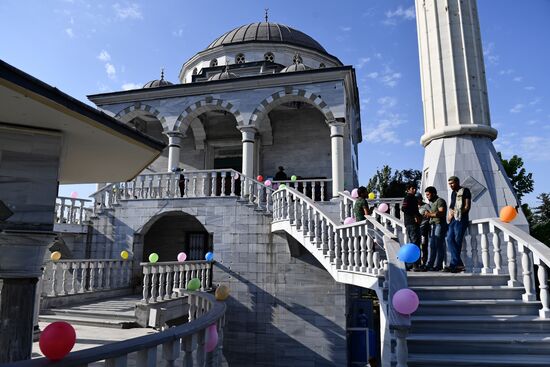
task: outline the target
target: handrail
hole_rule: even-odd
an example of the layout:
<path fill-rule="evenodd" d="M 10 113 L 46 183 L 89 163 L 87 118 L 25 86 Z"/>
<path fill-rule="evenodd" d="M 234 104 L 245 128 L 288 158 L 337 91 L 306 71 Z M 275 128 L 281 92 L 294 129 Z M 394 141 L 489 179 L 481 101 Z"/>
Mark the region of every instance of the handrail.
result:
<path fill-rule="evenodd" d="M 184 353 L 184 360 L 191 363 L 186 365 L 192 366 L 192 355 L 193 350 L 198 348 L 198 353 L 205 354 L 204 345 L 204 335 L 207 328 L 212 324 L 216 324 L 221 333 L 227 304 L 215 300 L 214 296 L 206 293 L 185 291 L 188 296 L 188 300 L 193 310 L 190 309 L 190 317 L 192 311 L 197 312 L 200 316 L 185 324 L 170 328 L 164 331 L 78 351 L 72 352 L 59 361 L 53 362 L 43 358 L 27 360 L 0 365 L 1 366 L 27 367 L 50 366 L 69 367 L 86 365 L 97 361 L 106 360 L 106 365 L 114 365 L 121 366 L 126 365 L 128 354 L 135 352 L 148 352 L 153 348 L 162 345 L 179 355 L 180 343 Z M 145 353 L 141 356 L 146 361 L 150 353 Z M 166 354 L 172 353 L 164 353 L 166 359 L 171 362 L 177 358 L 166 358 Z M 201 315 L 201 311 L 206 312 Z M 198 341 L 199 345 L 195 345 Z"/>

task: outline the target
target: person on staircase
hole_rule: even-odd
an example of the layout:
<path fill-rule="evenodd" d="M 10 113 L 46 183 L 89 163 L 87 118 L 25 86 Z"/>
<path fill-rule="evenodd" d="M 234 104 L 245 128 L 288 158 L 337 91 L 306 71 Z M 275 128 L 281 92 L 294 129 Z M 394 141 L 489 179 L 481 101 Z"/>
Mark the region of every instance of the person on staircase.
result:
<path fill-rule="evenodd" d="M 406 232 L 409 242 L 414 244 L 420 248 L 421 242 L 420 227 L 421 217 L 419 212 L 416 194 L 417 188 L 416 183 L 411 182 L 406 185 L 406 195 L 401 205 L 401 210 L 404 214 L 404 223 L 406 228 Z M 413 264 L 407 264 L 407 270 L 413 269 L 413 271 L 421 271 L 421 262 L 420 258 Z"/>
<path fill-rule="evenodd" d="M 429 244 L 429 259 L 426 268 L 429 271 L 438 271 L 442 270 L 443 263 L 445 256 L 445 238 L 447 230 L 446 214 L 447 210 L 447 205 L 445 200 L 437 195 L 436 187 L 430 186 L 425 189 L 426 197 L 430 204 L 430 209 L 424 212 L 424 218 L 429 218 L 431 229 Z"/>
<path fill-rule="evenodd" d="M 448 180 L 449 186 L 452 190 L 448 216 L 449 222 L 449 227 L 446 240 L 451 254 L 451 260 L 449 265 L 443 271 L 455 273 L 464 271 L 464 264 L 460 257 L 462 248 L 462 244 L 465 233 L 469 223 L 469 211 L 471 207 L 471 193 L 469 189 L 461 186 L 459 178 L 455 176 L 451 176 Z"/>
<path fill-rule="evenodd" d="M 353 213 L 356 221 L 362 221 L 366 219 L 370 212 L 367 200 L 368 194 L 368 190 L 363 186 L 359 187 L 357 192 L 358 194 L 358 198 L 355 202 L 353 208 Z"/>
<path fill-rule="evenodd" d="M 424 216 L 425 212 L 431 210 L 431 204 L 423 202 L 423 198 L 421 193 L 417 193 L 416 196 L 418 202 L 419 212 L 422 217 L 420 225 L 421 243 L 421 265 L 424 271 L 426 270 L 428 258 L 428 250 L 429 240 L 431 233 L 431 228 L 430 219 Z"/>
<path fill-rule="evenodd" d="M 278 172 L 275 175 L 273 180 L 276 181 L 284 181 L 288 180 L 288 176 L 287 175 L 284 171 L 284 167 L 283 166 L 279 166 L 278 168 Z"/>

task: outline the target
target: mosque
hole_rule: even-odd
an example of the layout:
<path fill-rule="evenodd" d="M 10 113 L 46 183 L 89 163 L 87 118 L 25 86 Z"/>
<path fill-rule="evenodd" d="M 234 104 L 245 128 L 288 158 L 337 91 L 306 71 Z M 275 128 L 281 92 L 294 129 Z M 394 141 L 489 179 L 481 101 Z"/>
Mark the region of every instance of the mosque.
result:
<path fill-rule="evenodd" d="M 472 190 L 473 206 L 470 227 L 463 249 L 467 274 L 408 274 L 396 253 L 408 238 L 397 208 L 402 199 L 382 198 L 369 202 L 374 207 L 382 201 L 390 204 L 390 212 L 377 210 L 364 221 L 342 225 L 356 199 L 348 193 L 358 185 L 358 146 L 362 140 L 359 98 L 354 68 L 341 62 L 312 37 L 292 27 L 266 20 L 237 27 L 218 37 L 182 65 L 177 82 L 168 81 L 163 73 L 142 88 L 87 96 L 99 109 L 93 117 L 104 122 L 102 129 L 125 137 L 108 141 L 112 161 L 107 171 L 88 173 L 98 184 L 89 209 L 77 198 L 58 198 L 54 247 L 64 254 L 60 263 L 47 262 L 42 281 L 41 308 L 66 306 L 75 300 L 137 295 L 135 323 L 145 326 L 166 327 L 182 305 L 176 289 L 184 287 L 190 276 L 199 276 L 202 290 L 211 290 L 219 284 L 228 284 L 231 294 L 224 307 L 190 303 L 189 310 L 202 310 L 211 323 L 171 344 L 163 339 L 163 357 L 173 363 L 182 349 L 186 366 L 199 365 L 258 366 L 364 366 L 370 356 L 382 366 L 547 366 L 547 338 L 550 315 L 547 278 L 550 255 L 541 244 L 521 230 L 526 218 L 518 218 L 517 226 L 496 220 L 498 208 L 517 201 L 492 144 L 498 132 L 490 126 L 487 93 L 475 1 L 449 1 L 449 8 L 439 9 L 436 0 L 416 1 L 426 131 L 421 140 L 426 149 L 422 186 L 445 187 L 448 176 L 457 173 Z M 414 315 L 397 313 L 391 301 L 398 290 L 409 287 L 420 296 L 420 307 Z M 151 365 L 151 349 L 142 350 L 137 342 L 109 354 L 108 365 L 121 365 L 120 355 L 138 351 L 138 365 Z M 223 337 L 214 353 L 204 353 L 204 331 L 214 321 Z M 17 215 L 16 196 L 0 197 Z M 207 252 L 214 252 L 214 263 L 203 261 Z M 189 311 L 189 321 L 199 321 L 201 315 Z M 176 262 L 181 251 L 188 255 L 186 262 Z M 79 182 L 70 174 L 59 182 Z M 90 131 L 74 135 L 98 138 Z M 115 171 L 116 164 L 125 168 L 124 175 Z M 148 261 L 153 253 L 158 255 L 158 263 Z M 137 140 L 148 147 L 132 148 Z M 120 260 L 121 253 L 129 254 L 129 260 Z M 9 228 L 9 216 L 0 228 Z"/>

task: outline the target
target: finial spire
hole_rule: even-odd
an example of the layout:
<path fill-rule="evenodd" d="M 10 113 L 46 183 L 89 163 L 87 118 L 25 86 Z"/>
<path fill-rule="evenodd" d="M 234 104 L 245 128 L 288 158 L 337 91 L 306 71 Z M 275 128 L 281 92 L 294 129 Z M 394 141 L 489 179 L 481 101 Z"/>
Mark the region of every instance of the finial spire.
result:
<path fill-rule="evenodd" d="M 161 78 L 159 79 L 164 80 L 164 68 L 161 68 Z"/>
<path fill-rule="evenodd" d="M 268 22 L 268 14 L 269 8 L 265 8 L 264 11 L 265 9 L 265 17 L 264 15 L 265 19 L 265 22 Z"/>

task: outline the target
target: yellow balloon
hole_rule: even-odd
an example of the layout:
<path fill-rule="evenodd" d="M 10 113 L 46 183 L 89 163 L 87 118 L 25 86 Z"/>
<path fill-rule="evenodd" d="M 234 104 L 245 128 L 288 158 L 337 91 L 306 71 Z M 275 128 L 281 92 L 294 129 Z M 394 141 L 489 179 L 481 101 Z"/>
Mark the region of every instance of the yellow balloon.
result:
<path fill-rule="evenodd" d="M 58 251 L 54 251 L 50 256 L 51 260 L 56 261 L 60 260 L 61 258 L 61 253 Z"/>
<path fill-rule="evenodd" d="M 375 193 L 372 192 L 368 194 L 368 199 L 373 200 L 377 197 L 376 196 Z"/>
<path fill-rule="evenodd" d="M 123 250 L 120 254 L 120 255 L 122 259 L 127 260 L 129 256 L 129 253 L 125 250 Z"/>
<path fill-rule="evenodd" d="M 226 300 L 229 296 L 229 287 L 226 285 L 223 284 L 219 286 L 218 287 L 215 292 L 215 296 L 216 300 L 221 301 L 222 301 Z"/>

